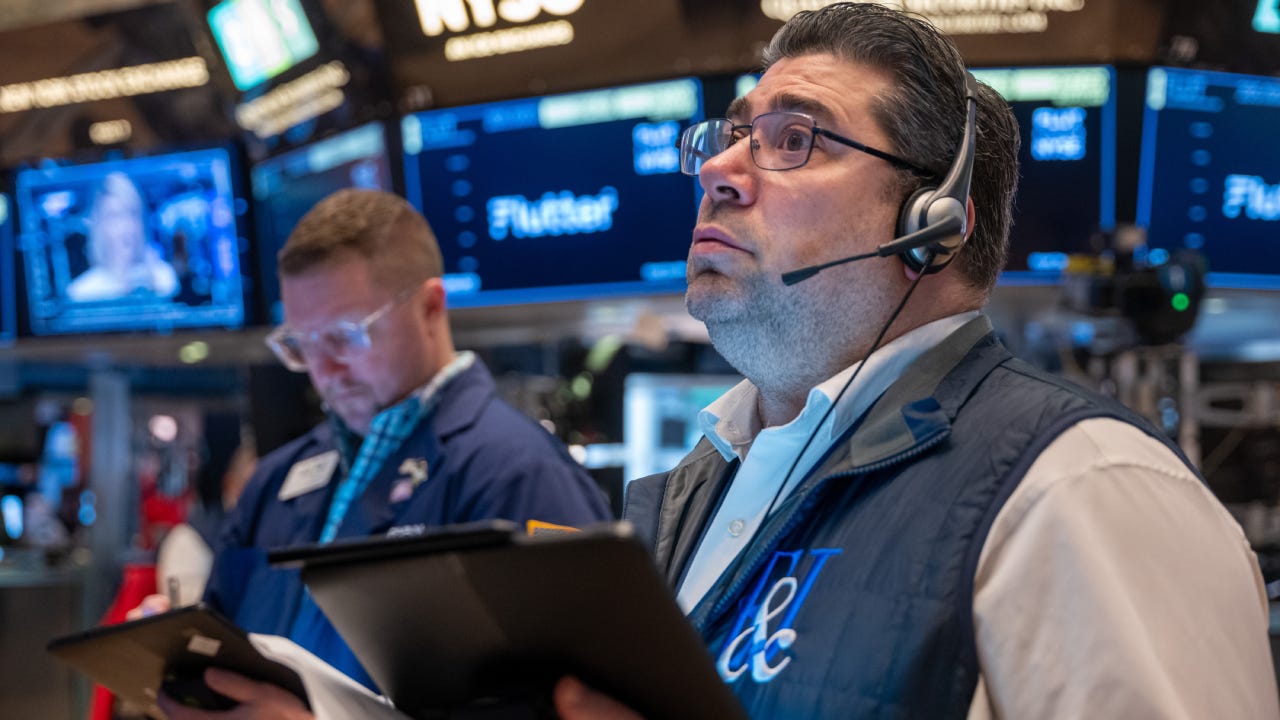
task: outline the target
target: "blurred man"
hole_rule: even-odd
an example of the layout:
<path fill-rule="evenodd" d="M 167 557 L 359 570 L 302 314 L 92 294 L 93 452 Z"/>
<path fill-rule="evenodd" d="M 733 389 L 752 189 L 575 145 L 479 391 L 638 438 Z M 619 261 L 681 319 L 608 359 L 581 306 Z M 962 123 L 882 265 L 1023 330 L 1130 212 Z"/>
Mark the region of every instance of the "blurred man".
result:
<path fill-rule="evenodd" d="M 323 200 L 299 222 L 278 258 L 286 323 L 271 333 L 268 342 L 287 368 L 308 373 L 329 414 L 329 422 L 262 458 L 223 530 L 205 599 L 248 631 L 286 636 L 365 685 L 371 683 L 356 659 L 305 592 L 296 572 L 274 569 L 264 559 L 270 548 L 381 534 L 398 526 L 447 524 L 498 518 L 579 527 L 609 518 L 605 496 L 559 442 L 537 424 L 497 398 L 493 379 L 473 353 L 455 351 L 448 323 L 440 253 L 427 222 L 400 197 L 379 191 L 343 190 Z M 213 684 L 245 702 L 237 712 L 269 717 L 297 703 L 286 692 L 253 683 L 253 697 L 239 697 L 244 678 L 231 677 L 231 688 L 216 683 L 227 674 L 214 674 Z M 167 705 L 171 718 L 195 711 Z M 163 603 L 152 597 L 147 610 L 163 609 Z"/>

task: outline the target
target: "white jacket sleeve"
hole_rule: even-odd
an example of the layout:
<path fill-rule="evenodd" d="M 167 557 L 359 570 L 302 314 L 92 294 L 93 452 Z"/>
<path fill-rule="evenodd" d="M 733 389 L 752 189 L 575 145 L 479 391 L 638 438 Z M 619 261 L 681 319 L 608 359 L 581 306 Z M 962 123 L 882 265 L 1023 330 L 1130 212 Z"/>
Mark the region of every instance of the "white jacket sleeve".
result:
<path fill-rule="evenodd" d="M 974 619 L 981 675 L 969 715 L 970 720 L 997 718 L 1193 718 L 1274 719 L 1280 717 L 1276 684 L 1268 640 L 1268 605 L 1256 558 L 1238 524 L 1175 454 L 1137 428 L 1114 419 L 1091 419 L 1072 427 L 1044 450 L 997 516 L 983 548 L 975 578 Z"/>

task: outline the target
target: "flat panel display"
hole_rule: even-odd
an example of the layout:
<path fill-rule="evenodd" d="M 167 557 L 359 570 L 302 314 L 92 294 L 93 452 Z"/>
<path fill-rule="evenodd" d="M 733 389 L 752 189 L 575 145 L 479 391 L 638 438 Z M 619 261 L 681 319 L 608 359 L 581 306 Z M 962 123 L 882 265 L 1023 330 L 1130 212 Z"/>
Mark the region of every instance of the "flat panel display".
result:
<path fill-rule="evenodd" d="M 1092 236 L 1115 227 L 1116 177 L 1116 76 L 1114 68 L 1103 66 L 1073 67 L 993 68 L 972 69 L 973 75 L 999 92 L 1010 104 L 1021 128 L 1020 175 L 1010 240 L 1010 258 L 1000 282 L 1009 284 L 1057 280 L 1070 254 L 1094 254 Z"/>
<path fill-rule="evenodd" d="M 392 191 L 391 169 L 383 124 L 374 122 L 312 143 L 254 165 L 251 171 L 262 295 L 269 320 L 274 324 L 283 320 L 276 269 L 276 256 L 299 219 L 320 200 L 338 190 L 351 187 Z"/>
<path fill-rule="evenodd" d="M 684 127 L 702 117 L 701 87 L 697 79 L 680 80 L 416 113 L 402 119 L 406 197 L 427 216 L 442 246 L 450 304 L 457 306 L 502 304 L 683 291 L 685 281 L 685 263 L 698 200 L 697 183 L 679 172 L 677 138 Z"/>
<path fill-rule="evenodd" d="M 1276 139 L 1280 121 L 1280 78 L 1169 68 L 1153 68 L 1148 73 L 1139 182 L 1137 223 L 1146 228 L 1152 254 L 1187 248 L 1203 253 L 1208 261 L 1210 286 L 1280 288 L 1280 143 Z"/>
<path fill-rule="evenodd" d="M 634 373 L 626 376 L 624 400 L 624 438 L 625 454 L 624 479 L 629 480 L 664 471 L 674 466 L 695 446 L 703 435 L 697 421 L 700 411 L 741 381 L 741 377 L 729 375 L 695 375 Z"/>
<path fill-rule="evenodd" d="M 245 203 L 236 200 L 231 153 L 222 148 L 205 149 L 79 165 L 47 165 L 17 172 L 16 191 L 31 333 L 38 335 L 106 331 L 148 330 L 166 332 L 180 327 L 240 327 L 245 323 L 244 282 L 241 273 L 242 244 L 236 223 Z"/>

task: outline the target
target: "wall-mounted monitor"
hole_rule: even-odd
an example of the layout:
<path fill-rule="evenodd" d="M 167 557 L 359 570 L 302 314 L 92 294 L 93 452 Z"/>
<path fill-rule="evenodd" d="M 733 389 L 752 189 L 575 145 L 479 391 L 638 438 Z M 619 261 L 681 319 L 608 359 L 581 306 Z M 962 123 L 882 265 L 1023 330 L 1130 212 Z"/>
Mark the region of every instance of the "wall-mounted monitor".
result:
<path fill-rule="evenodd" d="M 741 381 L 741 377 L 729 375 L 697 375 L 634 373 L 626 376 L 624 396 L 624 440 L 625 452 L 624 479 L 629 480 L 664 471 L 676 465 L 700 440 L 702 433 L 697 421 L 700 411 Z"/>
<path fill-rule="evenodd" d="M 972 69 L 973 75 L 996 90 L 1010 103 L 1021 129 L 1020 174 L 1010 239 L 1010 256 L 1001 283 L 1055 281 L 1066 267 L 1068 254 L 1095 254 L 1092 239 L 1100 232 L 1114 229 L 1116 210 L 1116 74 L 1114 68 L 1105 66 Z"/>
<path fill-rule="evenodd" d="M 316 54 L 319 49 L 317 37 L 299 0 L 222 0 L 207 12 L 209 26 L 224 58 L 233 82 L 239 90 L 246 91 L 280 74 Z"/>
<path fill-rule="evenodd" d="M 1153 68 L 1148 73 L 1140 166 L 1137 223 L 1146 228 L 1151 253 L 1172 252 L 1184 248 L 1202 252 L 1208 261 L 1210 286 L 1280 288 L 1280 79 L 1276 78 L 1170 68 Z"/>
<path fill-rule="evenodd" d="M 20 235 L 31 333 L 38 335 L 106 331 L 166 331 L 194 327 L 240 327 L 245 323 L 244 282 L 241 272 L 242 241 L 237 224 L 246 203 L 237 198 L 232 157 L 225 148 L 213 148 L 77 165 L 49 164 L 17 171 L 16 195 L 21 228 Z"/>
<path fill-rule="evenodd" d="M 683 291 L 685 281 L 685 263 L 699 195 L 695 181 L 679 172 L 677 140 L 682 129 L 703 115 L 699 81 L 680 80 L 424 112 L 406 116 L 402 122 L 406 197 L 427 216 L 441 244 L 450 303 L 455 306 L 505 304 Z"/>
<path fill-rule="evenodd" d="M 351 187 L 392 190 L 391 168 L 383 124 L 374 122 L 326 138 L 258 163 L 251 170 L 262 291 L 260 295 L 267 310 L 267 316 L 273 324 L 282 321 L 276 265 L 276 256 L 299 219 L 320 200 L 338 190 Z"/>
<path fill-rule="evenodd" d="M 0 344 L 7 344 L 13 340 L 16 335 L 16 313 L 15 248 L 15 213 L 12 198 L 6 193 L 0 193 Z"/>

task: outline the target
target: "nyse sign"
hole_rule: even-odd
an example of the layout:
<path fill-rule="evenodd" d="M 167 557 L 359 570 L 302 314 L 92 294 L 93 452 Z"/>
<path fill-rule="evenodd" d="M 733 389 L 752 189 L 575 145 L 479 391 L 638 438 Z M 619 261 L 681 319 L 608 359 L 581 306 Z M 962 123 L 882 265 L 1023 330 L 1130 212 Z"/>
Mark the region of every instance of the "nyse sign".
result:
<path fill-rule="evenodd" d="M 452 33 L 462 33 L 472 29 L 492 27 L 499 19 L 513 24 L 529 23 L 544 11 L 550 15 L 564 17 L 572 14 L 581 8 L 586 0 L 414 0 L 424 35 L 435 37 L 447 30 Z"/>

